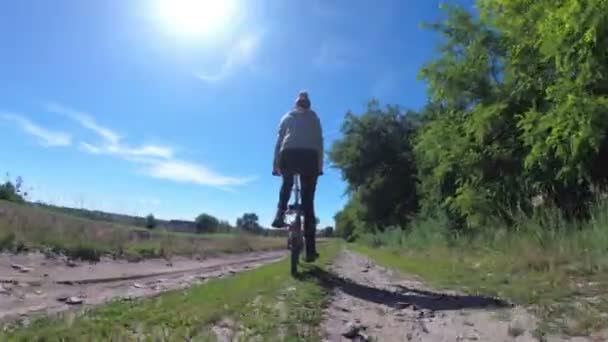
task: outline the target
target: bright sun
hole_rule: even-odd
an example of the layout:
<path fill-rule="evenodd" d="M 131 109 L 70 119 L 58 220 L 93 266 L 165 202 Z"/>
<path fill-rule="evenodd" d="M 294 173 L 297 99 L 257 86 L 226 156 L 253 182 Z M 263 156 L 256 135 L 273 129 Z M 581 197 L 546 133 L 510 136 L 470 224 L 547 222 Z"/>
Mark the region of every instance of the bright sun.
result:
<path fill-rule="evenodd" d="M 170 30 L 183 35 L 206 35 L 216 33 L 227 25 L 235 13 L 236 8 L 236 4 L 234 0 L 158 0 L 160 16 Z"/>

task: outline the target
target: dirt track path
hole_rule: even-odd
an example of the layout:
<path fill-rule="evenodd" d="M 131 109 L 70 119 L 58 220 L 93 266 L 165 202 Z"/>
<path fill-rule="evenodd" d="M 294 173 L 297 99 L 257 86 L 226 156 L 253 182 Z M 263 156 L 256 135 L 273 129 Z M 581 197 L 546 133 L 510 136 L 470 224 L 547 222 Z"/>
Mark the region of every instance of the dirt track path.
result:
<path fill-rule="evenodd" d="M 375 264 L 366 257 L 347 251 L 340 254 L 329 272 L 320 277 L 325 285 L 334 289 L 335 294 L 325 314 L 325 320 L 322 327 L 325 334 L 325 341 L 418 341 L 445 342 L 485 341 L 489 342 L 518 341 L 545 341 L 549 342 L 566 341 L 576 342 L 591 341 L 608 341 L 608 337 L 566 339 L 553 336 L 540 340 L 533 335 L 537 320 L 520 307 L 514 307 L 496 299 L 473 296 L 460 295 L 455 292 L 435 291 L 413 277 L 405 277 Z"/>
<path fill-rule="evenodd" d="M 210 278 L 216 278 L 253 268 L 279 260 L 285 255 L 285 251 L 273 251 L 216 257 L 203 260 L 175 259 L 169 265 L 166 260 L 158 259 L 136 263 L 108 260 L 95 264 L 88 263 L 67 265 L 64 259 L 47 259 L 38 254 L 22 255 L 0 255 L 0 320 L 13 320 L 20 317 L 24 319 L 33 314 L 42 313 L 51 314 L 84 305 L 97 305 L 113 299 L 153 296 L 165 291 L 183 288 L 200 283 Z M 65 300 L 82 300 L 81 304 L 66 304 Z M 18 267 L 25 267 L 27 272 L 22 272 Z"/>

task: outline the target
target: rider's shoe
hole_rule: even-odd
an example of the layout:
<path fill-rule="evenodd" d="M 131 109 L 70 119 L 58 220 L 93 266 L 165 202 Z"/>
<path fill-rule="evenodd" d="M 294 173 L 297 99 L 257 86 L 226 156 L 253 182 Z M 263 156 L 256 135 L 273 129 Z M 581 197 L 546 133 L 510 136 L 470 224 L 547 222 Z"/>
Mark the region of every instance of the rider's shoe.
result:
<path fill-rule="evenodd" d="M 285 219 L 285 214 L 283 210 L 278 209 L 274 219 L 272 223 L 272 227 L 277 228 L 283 228 L 286 226 Z"/>
<path fill-rule="evenodd" d="M 315 261 L 320 257 L 319 253 L 315 251 L 315 252 L 310 253 L 306 253 L 305 257 L 305 261 L 311 263 Z"/>
<path fill-rule="evenodd" d="M 310 242 L 307 242 L 306 245 L 305 262 L 312 262 L 316 261 L 319 257 L 320 256 L 318 252 L 316 250 L 315 242 L 314 240 Z"/>

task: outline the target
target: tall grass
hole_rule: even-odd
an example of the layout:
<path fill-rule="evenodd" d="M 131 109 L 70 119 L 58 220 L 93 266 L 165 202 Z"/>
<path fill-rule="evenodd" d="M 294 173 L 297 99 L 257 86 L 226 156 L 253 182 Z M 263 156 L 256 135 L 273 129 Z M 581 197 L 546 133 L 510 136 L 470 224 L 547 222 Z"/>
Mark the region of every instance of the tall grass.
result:
<path fill-rule="evenodd" d="M 204 257 L 220 253 L 234 253 L 284 248 L 284 239 L 253 236 L 246 234 L 234 234 L 202 235 L 170 232 L 159 229 L 151 231 L 144 229 L 124 226 L 109 222 L 93 221 L 26 205 L 0 201 L 0 251 L 20 252 L 34 250 L 57 254 L 62 254 L 74 259 L 98 261 L 103 254 L 135 261 L 145 258 L 155 257 L 170 258 L 175 255 L 194 256 Z"/>
<path fill-rule="evenodd" d="M 460 234 L 448 229 L 447 221 L 440 218 L 434 218 L 416 221 L 406 230 L 396 227 L 391 227 L 380 233 L 362 234 L 360 242 L 372 247 L 382 247 L 399 250 L 426 250 L 430 248 L 465 249 L 473 253 L 494 253 L 524 257 L 528 254 L 546 255 L 558 263 L 568 260 L 577 260 L 581 267 L 581 271 L 589 271 L 608 270 L 606 260 L 608 249 L 608 201 L 602 200 L 592 209 L 591 218 L 586 221 L 568 221 L 554 208 L 541 208 L 531 216 L 519 215 L 515 225 L 510 227 L 500 226 Z"/>

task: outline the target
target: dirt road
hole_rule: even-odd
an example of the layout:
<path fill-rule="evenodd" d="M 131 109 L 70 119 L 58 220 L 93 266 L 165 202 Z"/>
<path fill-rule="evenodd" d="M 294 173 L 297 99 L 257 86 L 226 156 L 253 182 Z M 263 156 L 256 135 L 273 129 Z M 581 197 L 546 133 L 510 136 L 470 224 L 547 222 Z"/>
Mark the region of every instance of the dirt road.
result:
<path fill-rule="evenodd" d="M 518 341 L 545 341 L 549 342 L 566 341 L 576 342 L 591 341 L 608 341 L 608 335 L 591 338 L 574 338 L 568 339 L 555 336 L 540 338 L 534 336 L 537 320 L 522 308 L 512 306 L 497 299 L 462 295 L 455 292 L 435 291 L 413 277 L 405 277 L 375 264 L 367 258 L 354 253 L 345 251 L 335 261 L 329 273 L 318 275 L 324 285 L 335 290 L 335 294 L 325 314 L 325 320 L 322 327 L 325 334 L 325 341 L 418 341 L 445 342 L 485 341 L 489 342 Z"/>
<path fill-rule="evenodd" d="M 60 258 L 49 259 L 40 254 L 16 255 L 0 254 L 0 320 L 10 320 L 38 313 L 53 313 L 84 305 L 97 305 L 112 299 L 152 296 L 168 290 L 179 289 L 202 282 L 206 279 L 220 277 L 279 260 L 285 255 L 285 251 L 275 251 L 215 257 L 203 260 L 174 259 L 169 263 L 163 259 L 155 259 L 134 263 L 105 259 L 98 263 L 72 263 Z"/>

